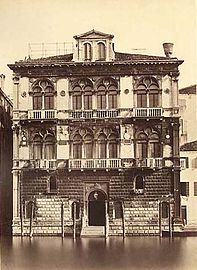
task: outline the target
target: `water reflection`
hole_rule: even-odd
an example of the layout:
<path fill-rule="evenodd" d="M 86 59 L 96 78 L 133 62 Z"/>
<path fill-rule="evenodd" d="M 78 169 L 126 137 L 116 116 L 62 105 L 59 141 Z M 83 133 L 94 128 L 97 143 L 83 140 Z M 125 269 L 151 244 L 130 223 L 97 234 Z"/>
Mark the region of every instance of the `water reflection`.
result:
<path fill-rule="evenodd" d="M 124 240 L 120 237 L 110 238 L 106 240 L 101 238 L 86 238 L 73 240 L 72 238 L 63 238 L 37 237 L 30 239 L 26 237 L 22 238 L 2 238 L 2 270 L 58 270 L 62 269 L 69 270 L 87 270 L 91 269 L 98 270 L 120 270 L 134 269 L 142 270 L 146 269 L 157 270 L 161 269 L 164 270 L 192 270 L 197 269 L 197 249 L 196 238 L 175 238 L 171 240 L 164 238 L 160 241 L 159 237 L 128 237 Z"/>

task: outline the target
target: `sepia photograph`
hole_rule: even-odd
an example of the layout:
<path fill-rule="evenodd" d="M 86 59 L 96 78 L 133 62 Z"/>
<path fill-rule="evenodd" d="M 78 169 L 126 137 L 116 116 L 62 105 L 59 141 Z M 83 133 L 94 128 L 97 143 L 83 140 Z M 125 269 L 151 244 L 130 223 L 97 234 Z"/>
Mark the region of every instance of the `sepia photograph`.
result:
<path fill-rule="evenodd" d="M 197 0 L 26 0 L 0 0 L 0 24 L 1 28 L 0 41 L 0 270 L 197 270 L 197 25 Z"/>

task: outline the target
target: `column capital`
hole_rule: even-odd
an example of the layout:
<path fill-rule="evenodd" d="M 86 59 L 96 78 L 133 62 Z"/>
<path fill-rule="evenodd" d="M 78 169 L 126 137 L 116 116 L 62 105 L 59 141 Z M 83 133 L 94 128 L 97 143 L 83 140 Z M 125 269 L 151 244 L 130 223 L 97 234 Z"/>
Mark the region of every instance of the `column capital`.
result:
<path fill-rule="evenodd" d="M 13 77 L 12 79 L 14 84 L 19 84 L 20 77 L 16 74 L 14 72 Z"/>

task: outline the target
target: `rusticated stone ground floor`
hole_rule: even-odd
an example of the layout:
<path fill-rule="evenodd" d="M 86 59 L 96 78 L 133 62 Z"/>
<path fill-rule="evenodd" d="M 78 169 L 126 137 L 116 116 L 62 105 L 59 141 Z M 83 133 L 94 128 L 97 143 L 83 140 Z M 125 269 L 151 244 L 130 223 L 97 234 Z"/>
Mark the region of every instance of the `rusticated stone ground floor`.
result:
<path fill-rule="evenodd" d="M 159 235 L 161 230 L 165 230 L 169 228 L 169 222 L 173 216 L 174 209 L 172 191 L 173 193 L 172 171 L 168 168 L 157 170 L 139 170 L 123 172 L 117 171 L 71 171 L 62 170 L 50 172 L 40 170 L 34 171 L 24 170 L 21 176 L 21 188 L 20 201 L 18 207 L 18 216 L 14 218 L 12 227 L 13 231 L 13 235 L 21 235 L 21 231 L 25 235 L 29 235 L 31 231 L 33 235 L 72 235 L 74 230 L 76 230 L 76 234 L 80 236 L 84 228 L 93 228 L 104 227 L 106 232 L 109 236 L 134 235 Z"/>

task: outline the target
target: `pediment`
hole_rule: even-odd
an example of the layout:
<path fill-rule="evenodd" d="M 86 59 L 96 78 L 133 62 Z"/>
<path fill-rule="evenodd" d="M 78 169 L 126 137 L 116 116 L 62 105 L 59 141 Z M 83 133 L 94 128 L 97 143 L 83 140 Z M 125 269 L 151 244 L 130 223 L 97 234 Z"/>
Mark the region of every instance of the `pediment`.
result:
<path fill-rule="evenodd" d="M 113 38 L 114 36 L 110 34 L 102 33 L 104 32 L 97 31 L 93 29 L 93 30 L 87 32 L 79 35 L 74 36 L 75 39 L 94 39 L 109 38 Z"/>

